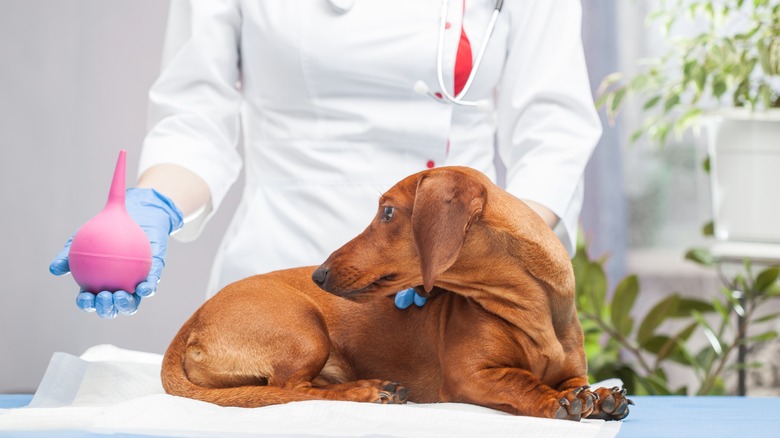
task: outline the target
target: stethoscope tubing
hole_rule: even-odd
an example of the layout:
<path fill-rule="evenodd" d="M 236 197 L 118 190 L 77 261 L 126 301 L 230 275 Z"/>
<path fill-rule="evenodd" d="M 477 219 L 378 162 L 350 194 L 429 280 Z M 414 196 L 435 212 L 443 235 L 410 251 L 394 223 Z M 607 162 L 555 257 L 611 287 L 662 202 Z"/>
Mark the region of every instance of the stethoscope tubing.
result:
<path fill-rule="evenodd" d="M 443 70 L 443 54 L 444 40 L 449 4 L 449 0 L 443 0 L 442 4 L 437 47 L 437 78 L 442 97 L 451 103 L 466 106 L 480 106 L 481 102 L 463 100 L 463 98 L 470 88 L 481 64 L 488 43 L 493 31 L 503 4 L 503 0 L 497 0 L 495 5 L 481 45 L 473 64 L 472 68 L 462 90 L 456 95 L 452 95 L 447 89 L 444 83 Z"/>
<path fill-rule="evenodd" d="M 425 94 L 437 99 L 439 102 L 486 109 L 488 104 L 486 100 L 476 101 L 468 101 L 463 99 L 471 87 L 481 64 L 489 41 L 493 33 L 499 15 L 503 5 L 503 0 L 496 0 L 483 40 L 463 88 L 457 95 L 452 95 L 444 84 L 443 63 L 444 39 L 449 8 L 449 0 L 442 0 L 439 28 L 437 42 L 437 77 L 440 93 L 433 94 L 423 80 L 417 81 L 414 87 L 415 91 L 421 94 Z M 328 0 L 336 12 L 343 14 L 352 9 L 355 0 Z"/>

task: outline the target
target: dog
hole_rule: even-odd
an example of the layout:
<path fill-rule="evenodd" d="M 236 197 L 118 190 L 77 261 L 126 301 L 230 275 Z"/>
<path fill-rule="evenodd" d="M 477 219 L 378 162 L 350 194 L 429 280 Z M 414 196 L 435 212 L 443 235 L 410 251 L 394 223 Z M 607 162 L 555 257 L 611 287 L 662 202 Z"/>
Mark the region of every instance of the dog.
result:
<path fill-rule="evenodd" d="M 573 268 L 567 253 L 551 229 L 524 203 L 492 183 L 484 174 L 466 167 L 440 167 L 406 177 L 380 197 L 377 215 L 363 232 L 330 255 L 321 266 L 290 269 L 253 276 L 228 285 L 199 308 L 180 329 L 163 356 L 161 379 L 167 393 L 227 406 L 256 407 L 306 400 L 338 400 L 381 403 L 459 402 L 479 405 L 519 415 L 575 420 L 583 418 L 622 419 L 628 415 L 631 402 L 620 388 L 589 389 L 582 331 L 575 307 Z M 430 300 L 420 308 L 401 310 L 394 307 L 395 292 L 411 287 Z"/>

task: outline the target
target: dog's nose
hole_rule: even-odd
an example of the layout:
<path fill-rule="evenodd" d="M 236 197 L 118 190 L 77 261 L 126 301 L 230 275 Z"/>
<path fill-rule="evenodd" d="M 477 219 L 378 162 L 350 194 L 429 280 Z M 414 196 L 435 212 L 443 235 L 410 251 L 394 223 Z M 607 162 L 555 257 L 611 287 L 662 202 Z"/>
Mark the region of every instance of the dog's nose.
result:
<path fill-rule="evenodd" d="M 322 288 L 327 278 L 329 270 L 328 268 L 321 266 L 315 270 L 312 275 L 312 279 L 318 286 Z"/>

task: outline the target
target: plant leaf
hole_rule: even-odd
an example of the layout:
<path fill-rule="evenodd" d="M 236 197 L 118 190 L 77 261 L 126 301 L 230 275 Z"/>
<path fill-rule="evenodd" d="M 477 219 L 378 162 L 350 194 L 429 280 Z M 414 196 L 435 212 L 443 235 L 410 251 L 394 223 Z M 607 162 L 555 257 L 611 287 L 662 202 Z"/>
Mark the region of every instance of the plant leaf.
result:
<path fill-rule="evenodd" d="M 679 344 L 678 352 L 680 356 L 674 355 L 670 357 L 670 359 L 681 364 L 689 366 L 695 373 L 700 381 L 704 373 L 703 370 L 704 369 L 703 362 L 698 361 L 685 346 L 684 344 Z"/>
<path fill-rule="evenodd" d="M 720 315 L 722 319 L 727 323 L 730 319 L 731 314 L 730 313 L 730 309 L 726 308 L 719 300 L 713 300 L 712 304 L 715 309 Z"/>
<path fill-rule="evenodd" d="M 678 119 L 675 125 L 678 132 L 681 132 L 686 130 L 697 121 L 704 111 L 698 108 L 694 108 L 689 110 Z"/>
<path fill-rule="evenodd" d="M 623 78 L 623 73 L 619 72 L 614 72 L 604 77 L 600 85 L 596 94 L 599 95 L 603 95 L 610 86 L 611 85 L 619 81 Z"/>
<path fill-rule="evenodd" d="M 639 346 L 646 351 L 653 354 L 657 354 L 663 347 L 671 338 L 665 335 L 654 335 Z"/>
<path fill-rule="evenodd" d="M 661 95 L 657 95 L 653 97 L 646 101 L 643 107 L 644 110 L 648 110 L 652 108 L 658 104 L 662 97 Z"/>
<path fill-rule="evenodd" d="M 759 369 L 763 367 L 765 365 L 761 362 L 752 362 L 748 363 L 742 364 L 739 363 L 735 363 L 726 367 L 726 370 L 730 371 L 744 369 Z"/>
<path fill-rule="evenodd" d="M 601 108 L 605 106 L 606 102 L 610 97 L 611 93 L 602 93 L 604 94 L 600 94 L 596 95 L 598 96 L 594 103 L 594 104 L 597 109 Z"/>
<path fill-rule="evenodd" d="M 622 336 L 627 337 L 631 332 L 633 328 L 633 320 L 630 315 L 637 296 L 639 292 L 639 284 L 637 275 L 630 275 L 621 281 L 615 289 L 611 305 L 611 321 L 614 327 Z"/>
<path fill-rule="evenodd" d="M 584 251 L 578 251 L 573 260 L 573 264 L 575 276 L 576 292 L 576 301 L 579 309 L 592 317 L 603 319 L 603 310 L 605 306 L 606 291 L 607 287 L 606 275 L 600 263 L 589 259 L 588 254 Z"/>
<path fill-rule="evenodd" d="M 690 260 L 704 266 L 714 266 L 715 260 L 711 253 L 708 249 L 704 248 L 694 248 L 687 251 L 685 255 L 685 259 Z"/>
<path fill-rule="evenodd" d="M 759 87 L 758 93 L 765 108 L 772 108 L 773 96 L 774 92 L 770 86 L 764 83 L 762 83 Z"/>
<path fill-rule="evenodd" d="M 665 376 L 661 376 L 653 374 L 651 374 L 642 379 L 644 383 L 648 385 L 647 388 L 650 393 L 654 395 L 671 395 L 672 391 L 668 387 L 668 383 Z"/>
<path fill-rule="evenodd" d="M 773 313 L 765 315 L 764 315 L 751 321 L 751 324 L 758 324 L 766 322 L 771 321 L 780 317 L 780 312 L 775 312 L 777 313 Z"/>
<path fill-rule="evenodd" d="M 702 328 L 703 331 L 715 354 L 719 357 L 723 354 L 723 347 L 720 341 L 714 331 L 710 325 L 703 316 L 702 314 L 694 310 L 692 313 L 692 315 Z"/>
<path fill-rule="evenodd" d="M 762 342 L 772 340 L 778 337 L 778 332 L 774 330 L 769 331 L 758 335 L 752 336 L 746 339 L 741 340 L 741 343 L 748 344 Z"/>
<path fill-rule="evenodd" d="M 727 90 L 727 83 L 720 75 L 713 80 L 712 89 L 714 90 L 712 91 L 714 96 L 719 99 Z"/>
<path fill-rule="evenodd" d="M 624 87 L 616 90 L 615 91 L 612 98 L 609 102 L 609 108 L 612 114 L 615 115 L 619 112 L 623 100 L 628 90 Z"/>
<path fill-rule="evenodd" d="M 712 368 L 712 365 L 717 356 L 713 350 L 710 345 L 705 345 L 699 352 L 694 359 L 698 365 L 699 369 L 704 370 L 708 370 Z"/>
<path fill-rule="evenodd" d="M 674 312 L 679 304 L 680 297 L 676 294 L 672 294 L 659 302 L 649 311 L 641 323 L 637 333 L 637 340 L 640 344 L 644 344 L 646 342 L 652 337 L 655 330 L 668 316 L 669 314 Z"/>
<path fill-rule="evenodd" d="M 684 317 L 690 317 L 694 310 L 703 313 L 709 313 L 715 311 L 714 307 L 710 302 L 692 298 L 682 298 L 681 296 L 677 308 L 668 316 L 677 318 Z"/>
<path fill-rule="evenodd" d="M 664 106 L 664 111 L 665 113 L 669 112 L 669 111 L 680 103 L 680 94 L 678 93 L 674 93 L 665 101 Z"/>
<path fill-rule="evenodd" d="M 770 267 L 760 272 L 756 278 L 753 288 L 754 291 L 760 292 L 764 292 L 777 282 L 778 278 L 780 275 L 780 267 Z"/>
<path fill-rule="evenodd" d="M 632 134 L 629 140 L 629 143 L 632 144 L 636 142 L 644 133 L 645 132 L 641 129 L 636 129 Z"/>
<path fill-rule="evenodd" d="M 659 362 L 664 360 L 668 357 L 672 355 L 678 356 L 682 360 L 686 359 L 679 352 L 685 341 L 687 341 L 698 326 L 697 322 L 693 322 L 686 327 L 673 337 L 667 340 L 667 341 L 658 351 L 656 360 Z"/>
<path fill-rule="evenodd" d="M 692 77 L 696 86 L 697 90 L 700 91 L 704 90 L 707 78 L 707 70 L 700 65 L 696 64 L 692 72 Z"/>

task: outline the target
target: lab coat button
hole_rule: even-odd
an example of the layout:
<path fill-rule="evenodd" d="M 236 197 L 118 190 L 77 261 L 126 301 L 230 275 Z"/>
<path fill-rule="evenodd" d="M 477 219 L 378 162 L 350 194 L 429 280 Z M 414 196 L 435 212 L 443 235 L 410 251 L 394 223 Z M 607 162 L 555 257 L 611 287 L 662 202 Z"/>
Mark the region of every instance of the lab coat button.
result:
<path fill-rule="evenodd" d="M 435 167 L 435 162 L 433 160 L 429 160 L 426 164 L 427 168 L 431 169 L 431 168 Z"/>
<path fill-rule="evenodd" d="M 445 25 L 445 29 L 449 29 L 451 28 L 451 24 L 450 22 L 446 22 Z"/>

